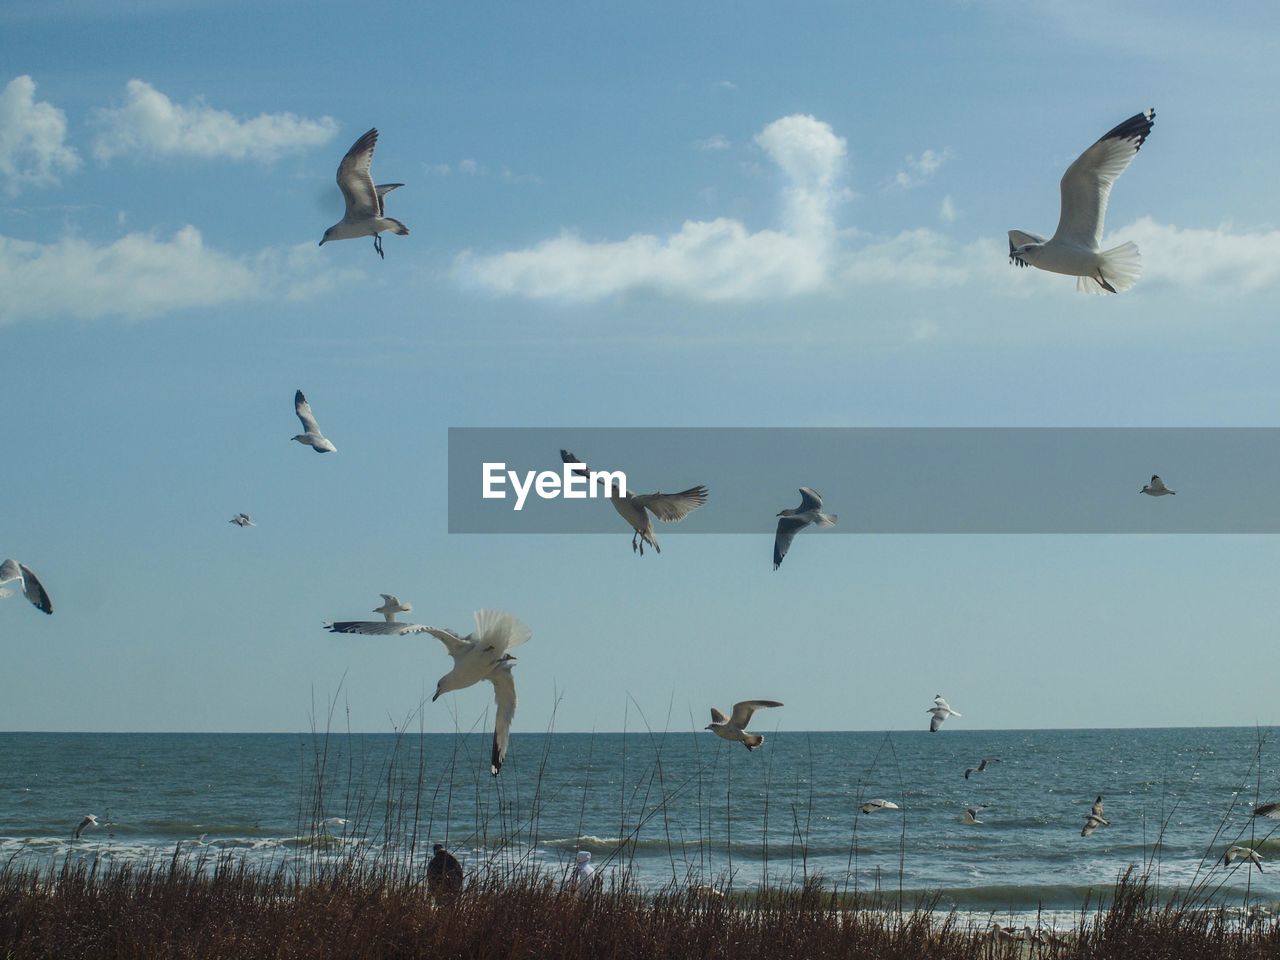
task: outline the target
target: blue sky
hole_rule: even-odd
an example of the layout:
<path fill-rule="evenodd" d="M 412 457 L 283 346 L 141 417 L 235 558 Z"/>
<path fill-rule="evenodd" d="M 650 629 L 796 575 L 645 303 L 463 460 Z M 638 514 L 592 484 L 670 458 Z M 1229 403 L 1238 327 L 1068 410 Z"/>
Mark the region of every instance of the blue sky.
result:
<path fill-rule="evenodd" d="M 476 607 L 509 609 L 534 629 L 518 665 L 518 730 L 564 729 L 620 730 L 629 696 L 656 725 L 704 725 L 707 706 L 757 696 L 788 703 L 768 720 L 787 729 L 921 729 L 931 697 L 941 690 L 972 727 L 1276 723 L 1274 536 L 799 536 L 782 570 L 771 570 L 771 535 L 665 537 L 662 556 L 632 557 L 626 531 L 589 537 L 447 535 L 447 428 L 471 426 L 1276 426 L 1280 226 L 1277 22 L 1271 5 L 1133 4 L 933 3 L 908 9 L 832 4 L 433 6 L 353 21 L 338 4 L 12 3 L 0 12 L 0 378 L 10 402 L 0 434 L 5 477 L 0 549 L 38 570 L 59 609 L 46 619 L 15 599 L 0 602 L 5 661 L 0 730 L 296 730 L 339 688 L 355 729 L 383 731 L 412 713 L 450 663 L 436 641 L 330 637 L 321 621 L 363 616 L 386 590 L 413 602 L 417 621 L 466 628 Z M 1111 196 L 1107 237 L 1141 245 L 1145 275 L 1129 294 L 1102 299 L 1075 294 L 1072 280 L 1007 265 L 1005 230 L 1053 231 L 1060 172 L 1093 138 L 1148 105 L 1158 109 L 1154 132 Z M 374 176 L 407 184 L 387 204 L 413 233 L 385 238 L 385 262 L 363 240 L 316 246 L 342 209 L 332 174 L 343 151 L 371 125 L 381 130 Z M 493 699 L 486 684 L 425 707 L 429 731 L 481 723 Z M 303 388 L 339 453 L 322 458 L 291 442 L 293 390 Z M 814 480 L 801 470 L 775 492 L 779 510 Z M 246 531 L 226 523 L 240 509 L 260 523 Z M 1178 464 L 1158 468 L 1179 489 Z"/>

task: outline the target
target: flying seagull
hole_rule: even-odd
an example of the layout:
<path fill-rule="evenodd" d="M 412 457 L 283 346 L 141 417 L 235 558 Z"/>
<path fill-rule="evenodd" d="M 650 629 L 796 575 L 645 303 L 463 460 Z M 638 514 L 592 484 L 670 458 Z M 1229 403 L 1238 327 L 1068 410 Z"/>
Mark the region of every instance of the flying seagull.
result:
<path fill-rule="evenodd" d="M 252 520 L 248 514 L 243 513 L 239 513 L 228 522 L 236 525 L 241 528 L 257 525 Z"/>
<path fill-rule="evenodd" d="M 1259 816 L 1271 819 L 1280 820 L 1280 803 L 1272 802 L 1259 806 L 1253 810 L 1252 816 L 1258 817 Z"/>
<path fill-rule="evenodd" d="M 1090 814 L 1087 817 L 1083 828 L 1081 832 L 1081 837 L 1088 837 L 1100 826 L 1111 826 L 1110 821 L 1104 818 L 1103 811 L 1103 798 L 1099 794 L 1092 805 Z"/>
<path fill-rule="evenodd" d="M 982 811 L 989 808 L 987 805 L 979 805 L 966 808 L 962 814 L 960 819 L 961 823 L 968 825 L 981 825 L 985 822 L 977 818 L 977 814 Z"/>
<path fill-rule="evenodd" d="M 664 522 L 679 521 L 706 502 L 708 492 L 705 486 L 699 485 L 677 493 L 668 494 L 658 493 L 635 495 L 628 489 L 625 496 L 620 496 L 617 483 L 609 487 L 609 498 L 615 509 L 633 528 L 633 551 L 643 555 L 645 542 L 657 552 L 661 551 L 653 531 L 650 512 Z M 560 455 L 565 463 L 582 465 L 575 472 L 584 476 L 589 473 L 586 464 L 569 451 L 561 448 Z M 604 479 L 597 478 L 602 484 Z"/>
<path fill-rule="evenodd" d="M 939 693 L 934 700 L 934 706 L 925 711 L 932 714 L 929 730 L 932 733 L 937 732 L 948 717 L 953 716 L 959 717 L 963 715 L 953 710 Z"/>
<path fill-rule="evenodd" d="M 874 799 L 863 804 L 860 809 L 863 814 L 872 814 L 881 810 L 897 810 L 901 808 L 894 802 L 884 799 Z"/>
<path fill-rule="evenodd" d="M 397 183 L 375 185 L 371 175 L 371 163 L 379 132 L 374 128 L 362 135 L 352 146 L 343 158 L 337 170 L 336 179 L 345 203 L 345 213 L 341 220 L 326 230 L 320 243 L 373 235 L 375 249 L 380 258 L 384 258 L 380 232 L 388 230 L 399 235 L 409 235 L 409 230 L 401 221 L 384 216 L 384 195 L 405 184 Z"/>
<path fill-rule="evenodd" d="M 372 612 L 383 614 L 386 622 L 394 622 L 397 613 L 412 613 L 412 604 L 402 603 L 395 595 L 380 594 L 384 601 L 380 607 L 374 608 Z"/>
<path fill-rule="evenodd" d="M 761 735 L 747 733 L 745 729 L 756 709 L 782 707 L 783 703 L 770 700 L 750 700 L 735 703 L 731 714 L 728 718 L 715 707 L 711 708 L 712 723 L 703 729 L 712 730 L 718 736 L 726 740 L 740 742 L 750 751 L 760 746 L 765 738 Z"/>
<path fill-rule="evenodd" d="M 1242 858 L 1257 867 L 1259 872 L 1263 872 L 1262 863 L 1263 858 L 1260 853 L 1252 848 L 1232 845 L 1225 853 L 1221 862 L 1225 866 L 1230 865 L 1234 860 Z"/>
<path fill-rule="evenodd" d="M 1152 475 L 1149 484 L 1143 486 L 1139 492 L 1151 496 L 1155 497 L 1167 495 L 1176 495 L 1176 491 L 1169 489 L 1158 475 Z"/>
<path fill-rule="evenodd" d="M 75 829 L 73 834 L 73 838 L 78 840 L 86 829 L 95 828 L 99 825 L 96 815 L 88 814 L 82 819 Z"/>
<path fill-rule="evenodd" d="M 796 534 L 803 528 L 812 524 L 822 527 L 830 527 L 837 523 L 837 515 L 821 512 L 822 504 L 822 497 L 811 488 L 803 487 L 798 489 L 803 500 L 798 508 L 781 510 L 776 516 L 780 518 L 776 530 L 773 559 L 775 571 L 779 568 Z"/>
<path fill-rule="evenodd" d="M 36 608 L 47 614 L 52 614 L 53 608 L 49 595 L 35 574 L 23 564 L 13 559 L 6 559 L 0 565 L 0 584 L 13 581 L 21 581 L 24 595 Z"/>
<path fill-rule="evenodd" d="M 305 432 L 290 438 L 305 445 L 310 445 L 317 453 L 336 452 L 336 447 L 322 433 L 307 401 L 300 388 L 295 394 L 295 411 L 303 427 Z"/>
<path fill-rule="evenodd" d="M 980 774 L 985 772 L 989 764 L 1001 762 L 999 758 L 983 758 L 980 762 L 977 767 L 971 768 L 967 768 L 964 773 L 965 779 L 969 779 L 972 774 L 976 773 Z"/>
<path fill-rule="evenodd" d="M 1135 284 L 1141 273 L 1141 260 L 1137 246 L 1131 241 L 1105 251 L 1100 251 L 1105 213 L 1113 183 L 1129 166 L 1152 129 L 1156 111 L 1152 108 L 1130 118 L 1112 129 L 1084 152 L 1068 167 L 1061 180 L 1061 214 L 1055 234 L 1047 242 L 1043 237 L 1018 230 L 1009 230 L 1009 254 L 1011 263 L 1077 277 L 1077 290 L 1094 294 L 1124 292 Z"/>

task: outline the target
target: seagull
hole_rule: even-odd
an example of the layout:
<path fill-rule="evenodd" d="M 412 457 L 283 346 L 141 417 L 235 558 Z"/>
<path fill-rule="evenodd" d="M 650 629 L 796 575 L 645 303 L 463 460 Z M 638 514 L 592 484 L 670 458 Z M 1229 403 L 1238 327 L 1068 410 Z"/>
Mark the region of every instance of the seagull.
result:
<path fill-rule="evenodd" d="M 934 700 L 934 706 L 925 710 L 933 715 L 931 719 L 929 729 L 931 733 L 937 732 L 948 717 L 953 716 L 963 716 L 958 712 L 953 710 L 939 693 Z"/>
<path fill-rule="evenodd" d="M 0 565 L 0 584 L 13 581 L 21 581 L 24 595 L 36 608 L 47 614 L 52 614 L 53 608 L 49 595 L 37 577 L 27 566 L 13 559 L 6 559 Z M 11 591 L 5 591 L 7 596 Z"/>
<path fill-rule="evenodd" d="M 85 830 L 92 827 L 95 828 L 99 825 L 96 815 L 89 814 L 82 819 L 75 829 L 73 835 L 73 839 L 79 839 Z"/>
<path fill-rule="evenodd" d="M 872 814 L 881 810 L 896 810 L 900 809 L 899 805 L 891 801 L 884 799 L 874 799 L 863 804 L 860 809 L 863 814 Z"/>
<path fill-rule="evenodd" d="M 1047 242 L 1043 237 L 1018 230 L 1008 231 L 1010 262 L 1078 278 L 1076 290 L 1095 294 L 1124 292 L 1135 284 L 1141 273 L 1141 260 L 1137 246 L 1131 241 L 1105 251 L 1100 251 L 1105 213 L 1113 183 L 1127 169 L 1152 129 L 1156 111 L 1152 108 L 1130 118 L 1112 129 L 1084 152 L 1068 167 L 1061 180 L 1061 214 L 1055 234 Z"/>
<path fill-rule="evenodd" d="M 1169 489 L 1158 475 L 1152 475 L 1149 484 L 1143 486 L 1139 492 L 1151 496 L 1155 497 L 1167 495 L 1176 495 L 1176 491 Z"/>
<path fill-rule="evenodd" d="M 236 525 L 241 528 L 256 525 L 248 515 L 244 513 L 239 513 L 228 522 Z"/>
<path fill-rule="evenodd" d="M 976 805 L 978 806 L 969 807 L 965 809 L 960 818 L 960 822 L 967 825 L 981 825 L 985 822 L 977 818 L 977 814 L 982 811 L 989 808 L 987 805 Z"/>
<path fill-rule="evenodd" d="M 399 235 L 409 235 L 409 229 L 400 221 L 384 216 L 384 195 L 405 184 L 397 183 L 375 185 L 371 175 L 371 163 L 379 132 L 374 128 L 362 135 L 352 146 L 343 158 L 337 170 L 336 179 L 346 205 L 343 219 L 326 230 L 320 243 L 373 235 L 375 249 L 380 258 L 384 258 L 380 232 L 388 230 Z"/>
<path fill-rule="evenodd" d="M 967 768 L 964 773 L 965 779 L 969 779 L 971 774 L 976 773 L 980 774 L 984 772 L 989 764 L 1001 762 L 999 758 L 985 758 L 980 761 L 978 766 L 974 768 Z"/>
<path fill-rule="evenodd" d="M 662 552 L 654 534 L 649 512 L 665 522 L 679 521 L 706 502 L 708 492 L 705 486 L 699 485 L 674 494 L 659 493 L 635 495 L 628 491 L 625 496 L 619 496 L 616 484 L 609 489 L 609 498 L 615 509 L 633 528 L 633 551 L 643 555 L 645 542 L 653 547 L 656 552 Z M 569 451 L 561 448 L 560 455 L 565 463 L 582 465 L 577 474 L 585 475 L 589 472 L 586 464 Z"/>
<path fill-rule="evenodd" d="M 411 604 L 403 603 L 394 595 L 380 594 L 384 601 L 383 605 L 377 608 L 374 608 L 372 612 L 384 614 L 386 622 L 394 622 L 397 613 L 407 613 L 412 612 L 412 608 Z"/>
<path fill-rule="evenodd" d="M 1103 797 L 1099 795 L 1092 804 L 1091 811 L 1087 818 L 1081 833 L 1081 837 L 1088 837 L 1100 826 L 1111 826 L 1110 821 L 1106 820 L 1103 815 Z"/>
<path fill-rule="evenodd" d="M 1221 863 L 1225 866 L 1229 865 L 1235 860 L 1241 858 L 1258 867 L 1259 872 L 1263 872 L 1262 863 L 1263 858 L 1259 852 L 1252 848 L 1241 846 L 1231 846 L 1224 855 Z"/>
<path fill-rule="evenodd" d="M 777 525 L 774 548 L 774 570 L 779 568 L 796 534 L 811 523 L 821 527 L 835 526 L 838 516 L 821 512 L 822 497 L 811 488 L 803 487 L 799 489 L 802 499 L 799 508 L 782 510 L 776 516 L 780 518 Z"/>
<path fill-rule="evenodd" d="M 1261 816 L 1266 818 L 1280 820 L 1280 803 L 1273 802 L 1261 805 L 1253 810 L 1252 816 L 1257 817 Z"/>
<path fill-rule="evenodd" d="M 735 703 L 730 718 L 724 715 L 715 707 L 711 708 L 712 723 L 703 729 L 712 730 L 718 736 L 725 740 L 741 742 L 750 751 L 760 746 L 765 738 L 761 735 L 747 733 L 745 729 L 754 713 L 757 709 L 783 707 L 783 703 L 771 700 L 751 700 Z"/>
<path fill-rule="evenodd" d="M 475 612 L 475 630 L 464 639 L 455 632 L 441 628 L 426 628 L 428 632 L 443 642 L 454 663 L 453 670 L 439 679 L 433 702 L 446 692 L 463 689 L 484 679 L 493 684 L 497 710 L 491 756 L 491 774 L 497 777 L 507 753 L 510 729 L 517 703 L 512 667 L 516 658 L 507 651 L 526 642 L 531 636 L 531 629 L 510 614 L 489 610 Z"/>
<path fill-rule="evenodd" d="M 303 444 L 311 446 L 317 453 L 336 452 L 336 447 L 322 434 L 308 402 L 300 389 L 295 392 L 295 411 L 302 424 L 305 432 L 290 438 Z"/>

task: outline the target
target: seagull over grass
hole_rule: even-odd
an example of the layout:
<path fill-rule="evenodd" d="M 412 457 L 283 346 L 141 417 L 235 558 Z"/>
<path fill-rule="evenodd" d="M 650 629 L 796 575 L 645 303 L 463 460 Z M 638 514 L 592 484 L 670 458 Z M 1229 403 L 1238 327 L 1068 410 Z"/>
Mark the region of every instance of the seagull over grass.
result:
<path fill-rule="evenodd" d="M 1223 866 L 1228 866 L 1237 859 L 1243 859 L 1258 868 L 1259 872 L 1263 872 L 1262 863 L 1264 857 L 1256 850 L 1249 847 L 1232 845 L 1225 853 L 1221 862 Z"/>
<path fill-rule="evenodd" d="M 13 559 L 6 559 L 0 565 L 0 584 L 17 581 L 21 581 L 23 593 L 27 600 L 39 610 L 51 615 L 53 611 L 53 605 L 47 592 L 37 577 L 27 566 Z M 11 595 L 11 591 L 5 590 L 2 595 L 7 596 Z"/>
<path fill-rule="evenodd" d="M 899 805 L 891 801 L 884 799 L 874 799 L 862 804 L 860 809 L 863 814 L 872 814 L 882 810 L 896 810 L 900 809 Z"/>
<path fill-rule="evenodd" d="M 384 258 L 380 232 L 390 231 L 398 235 L 409 235 L 409 230 L 401 221 L 384 216 L 385 194 L 403 185 L 402 183 L 374 184 L 371 173 L 371 163 L 378 136 L 377 128 L 368 131 L 355 142 L 343 158 L 337 170 L 336 179 L 346 205 L 343 219 L 326 230 L 320 244 L 332 241 L 370 236 L 374 237 L 374 247 L 380 258 Z"/>
<path fill-rule="evenodd" d="M 632 551 L 643 555 L 645 542 L 653 547 L 656 552 L 661 553 L 650 518 L 650 512 L 664 522 L 674 522 L 682 520 L 691 512 L 705 503 L 708 495 L 707 487 L 700 485 L 672 494 L 657 493 L 637 495 L 628 490 L 621 496 L 616 482 L 608 487 L 608 496 L 615 509 L 633 528 Z M 561 449 L 560 454 L 564 463 L 580 466 L 573 472 L 585 477 L 590 472 L 585 463 L 568 450 Z M 604 485 L 604 479 L 597 477 L 597 481 Z"/>
<path fill-rule="evenodd" d="M 1092 805 L 1090 813 L 1087 817 L 1081 833 L 1081 837 L 1089 837 L 1100 826 L 1111 826 L 1110 821 L 1104 818 L 1103 797 L 1098 795 Z"/>
<path fill-rule="evenodd" d="M 336 447 L 323 435 L 313 414 L 309 403 L 300 389 L 295 392 L 295 411 L 305 432 L 290 438 L 312 448 L 318 453 L 336 452 Z"/>
<path fill-rule="evenodd" d="M 775 515 L 779 518 L 776 530 L 773 558 L 775 571 L 779 568 L 791 545 L 793 539 L 798 532 L 811 524 L 820 527 L 834 526 L 838 520 L 837 515 L 822 512 L 822 497 L 810 487 L 798 488 L 802 498 L 800 506 L 793 509 L 784 509 Z"/>
<path fill-rule="evenodd" d="M 335 633 L 384 636 L 402 636 L 421 633 L 431 633 L 435 628 L 425 625 L 399 621 L 395 619 L 397 613 L 407 613 L 412 611 L 412 605 L 400 602 L 394 595 L 380 594 L 384 600 L 383 604 L 371 612 L 383 614 L 384 619 L 379 621 L 349 621 L 327 622 L 323 626 L 330 632 Z"/>
<path fill-rule="evenodd" d="M 252 526 L 256 526 L 248 514 L 243 513 L 239 513 L 229 521 L 232 524 L 236 525 L 241 528 Z"/>
<path fill-rule="evenodd" d="M 969 779 L 973 773 L 981 774 L 985 772 L 989 764 L 997 763 L 1001 762 L 999 758 L 985 758 L 980 761 L 977 767 L 967 768 L 964 772 L 965 779 Z"/>
<path fill-rule="evenodd" d="M 88 814 L 82 819 L 74 830 L 73 839 L 78 840 L 86 829 L 95 828 L 99 825 L 96 815 Z"/>
<path fill-rule="evenodd" d="M 963 715 L 952 709 L 942 695 L 938 693 L 934 700 L 934 706 L 925 711 L 932 714 L 929 730 L 930 733 L 936 733 L 948 717 L 953 716 L 959 717 Z"/>
<path fill-rule="evenodd" d="M 746 728 L 756 709 L 783 707 L 783 703 L 771 700 L 750 700 L 734 703 L 731 716 L 727 717 L 714 707 L 710 708 L 712 723 L 703 729 L 712 730 L 718 736 L 725 740 L 741 742 L 749 752 L 763 744 L 765 738 L 761 735 L 747 733 Z"/>
<path fill-rule="evenodd" d="M 1049 239 L 1019 230 L 1009 230 L 1009 261 L 1022 267 L 1031 266 L 1051 272 L 1077 277 L 1077 290 L 1095 294 L 1124 292 L 1135 284 L 1141 273 L 1141 259 L 1136 244 L 1128 242 L 1105 251 L 1100 250 L 1104 220 L 1112 185 L 1131 163 L 1152 129 L 1156 111 L 1152 108 L 1130 118 L 1112 129 L 1085 151 L 1068 168 L 1060 181 L 1061 203 L 1060 219 L 1055 234 Z"/>
<path fill-rule="evenodd" d="M 1139 492 L 1150 496 L 1157 497 L 1167 495 L 1176 495 L 1176 491 L 1169 489 L 1158 475 L 1152 475 L 1148 484 L 1144 485 Z"/>

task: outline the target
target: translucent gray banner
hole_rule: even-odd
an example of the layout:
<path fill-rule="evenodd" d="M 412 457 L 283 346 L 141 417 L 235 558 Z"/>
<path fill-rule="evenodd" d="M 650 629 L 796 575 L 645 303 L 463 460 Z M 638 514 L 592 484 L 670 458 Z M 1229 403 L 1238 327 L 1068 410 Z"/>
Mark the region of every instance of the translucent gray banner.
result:
<path fill-rule="evenodd" d="M 450 428 L 449 433 L 449 532 L 454 533 L 615 533 L 629 529 L 596 484 L 596 499 L 541 498 L 532 485 L 519 511 L 511 470 L 522 486 L 540 471 L 564 476 L 559 450 L 566 447 L 594 470 L 624 471 L 629 493 L 676 492 L 701 484 L 710 489 L 707 502 L 678 523 L 654 523 L 660 534 L 772 533 L 779 510 L 800 505 L 799 486 L 813 487 L 824 499 L 824 509 L 841 517 L 832 533 L 1221 533 L 1279 533 L 1280 428 Z M 1175 494 L 1152 497 L 1140 492 L 1156 473 Z M 490 464 L 491 492 L 506 494 L 485 499 L 485 464 Z M 543 479 L 543 492 L 552 492 L 552 479 Z"/>

